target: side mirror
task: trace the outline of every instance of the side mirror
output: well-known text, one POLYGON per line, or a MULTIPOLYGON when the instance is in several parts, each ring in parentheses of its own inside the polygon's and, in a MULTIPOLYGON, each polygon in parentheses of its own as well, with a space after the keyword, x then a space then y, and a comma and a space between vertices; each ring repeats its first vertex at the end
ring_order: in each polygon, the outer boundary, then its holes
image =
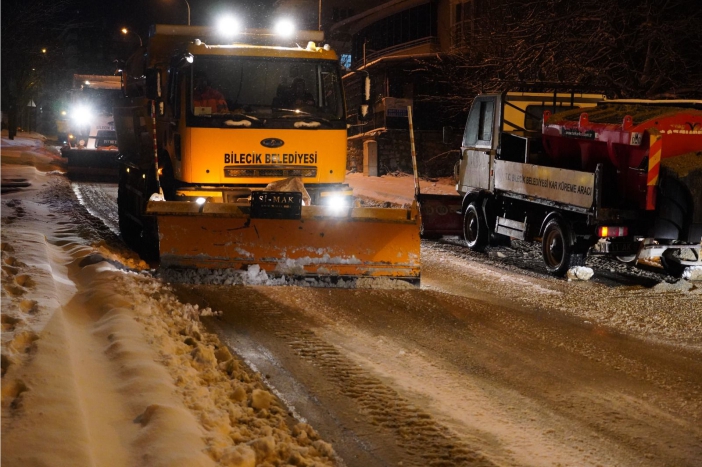
POLYGON ((160 98, 162 94, 161 91, 161 85, 160 72, 156 69, 150 68, 145 71, 146 83, 146 98, 153 100, 160 98))
POLYGON ((446 144, 451 144, 453 143, 454 135, 453 128, 450 126, 444 126, 442 130, 443 132, 443 143, 446 144))

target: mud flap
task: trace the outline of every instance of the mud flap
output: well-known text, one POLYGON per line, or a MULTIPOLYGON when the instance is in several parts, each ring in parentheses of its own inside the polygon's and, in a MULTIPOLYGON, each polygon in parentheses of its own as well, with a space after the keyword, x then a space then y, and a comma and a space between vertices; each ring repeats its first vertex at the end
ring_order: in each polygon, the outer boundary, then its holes
POLYGON ((463 235, 463 217, 461 213, 463 196, 455 195, 419 194, 417 198, 421 214, 421 230, 422 236, 426 238, 437 237, 443 235, 463 235))
POLYGON ((207 203, 202 206, 186 202, 151 202, 147 205, 147 214, 155 215, 158 221, 161 267, 220 268, 246 269, 250 265, 258 265, 272 275, 358 277, 387 277, 415 281, 420 279, 420 255, 419 218, 416 206, 411 209, 350 208, 337 212, 323 206, 302 206, 301 219, 267 219, 251 218, 247 206, 219 203, 207 203))

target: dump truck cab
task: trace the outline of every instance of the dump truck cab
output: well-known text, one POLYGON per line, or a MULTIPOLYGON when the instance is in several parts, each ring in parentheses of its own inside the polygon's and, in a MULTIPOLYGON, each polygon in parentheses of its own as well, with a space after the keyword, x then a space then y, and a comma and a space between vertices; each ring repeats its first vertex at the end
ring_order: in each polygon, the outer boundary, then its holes
POLYGON ((126 64, 123 77, 125 96, 114 108, 121 160, 118 193, 119 230, 126 243, 146 259, 158 260, 161 268, 244 269, 255 266, 269 274, 313 278, 326 275, 334 279, 384 276, 417 282, 420 275, 419 217, 415 205, 410 209, 361 208, 352 204, 352 191, 344 182, 346 170, 346 119, 338 56, 327 46, 321 46, 323 35, 318 31, 300 31, 285 39, 265 30, 246 30, 223 40, 212 27, 157 25, 152 28, 147 46, 134 54, 126 64))

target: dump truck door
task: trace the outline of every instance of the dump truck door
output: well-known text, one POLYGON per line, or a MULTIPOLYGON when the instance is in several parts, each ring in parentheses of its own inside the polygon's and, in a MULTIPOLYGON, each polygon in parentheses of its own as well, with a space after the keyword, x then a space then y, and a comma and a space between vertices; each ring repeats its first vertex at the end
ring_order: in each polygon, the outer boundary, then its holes
POLYGON ((499 113, 496 95, 478 96, 474 101, 467 120, 461 148, 462 160, 459 171, 458 191, 463 193, 477 189, 490 190, 490 174, 491 160, 494 156, 493 150, 496 140, 495 136, 497 132, 495 123, 499 113))

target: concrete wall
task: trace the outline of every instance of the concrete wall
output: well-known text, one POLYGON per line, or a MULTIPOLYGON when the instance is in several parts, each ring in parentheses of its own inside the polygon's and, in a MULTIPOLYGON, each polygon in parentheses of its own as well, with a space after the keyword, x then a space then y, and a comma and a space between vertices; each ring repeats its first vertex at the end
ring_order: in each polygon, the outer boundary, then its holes
MULTIPOLYGON (((398 171, 412 174, 411 152, 409 134, 408 130, 394 130, 381 130, 348 139, 348 158, 347 169, 363 173, 363 141, 370 139, 377 141, 378 163, 378 174, 383 175, 387 173, 398 171)), ((442 176, 450 176, 453 172, 453 167, 459 156, 459 146, 442 144, 442 131, 415 131, 415 145, 417 156, 418 169, 421 176, 437 177, 442 176)))

